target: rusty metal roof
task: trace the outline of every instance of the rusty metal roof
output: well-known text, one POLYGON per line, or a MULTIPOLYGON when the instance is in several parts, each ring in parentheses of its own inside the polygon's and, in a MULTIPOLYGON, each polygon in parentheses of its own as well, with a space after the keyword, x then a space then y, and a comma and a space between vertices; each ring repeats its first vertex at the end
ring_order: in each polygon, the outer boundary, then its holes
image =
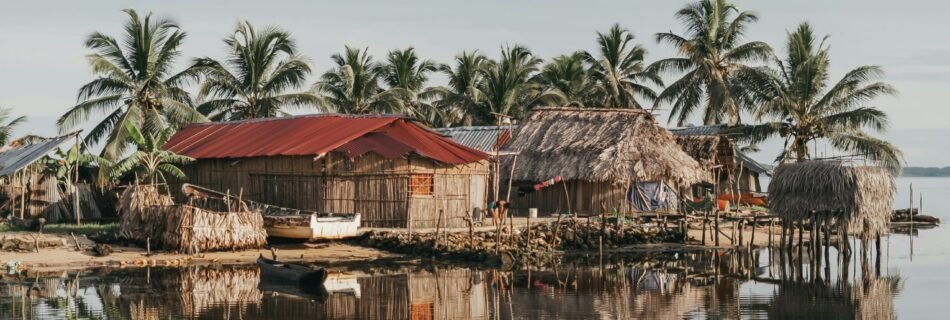
POLYGON ((164 149, 197 159, 212 158, 236 158, 280 156, 320 155, 335 150, 355 157, 371 151, 387 158, 401 157, 411 152, 436 161, 449 164, 464 164, 486 159, 488 155, 454 142, 431 131, 403 116, 393 115, 370 115, 366 116, 331 114, 320 114, 289 117, 227 122, 193 124, 179 131, 164 145, 164 149))

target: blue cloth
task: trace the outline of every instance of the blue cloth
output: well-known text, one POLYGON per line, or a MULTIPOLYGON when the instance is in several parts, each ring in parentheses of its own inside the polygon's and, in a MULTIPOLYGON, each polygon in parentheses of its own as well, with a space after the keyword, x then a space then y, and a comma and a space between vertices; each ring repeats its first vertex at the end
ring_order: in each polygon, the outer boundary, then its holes
POLYGON ((676 200, 675 194, 671 188, 664 183, 656 182, 642 182, 631 185, 628 197, 634 207, 641 211, 652 211, 663 208, 675 208, 676 200))

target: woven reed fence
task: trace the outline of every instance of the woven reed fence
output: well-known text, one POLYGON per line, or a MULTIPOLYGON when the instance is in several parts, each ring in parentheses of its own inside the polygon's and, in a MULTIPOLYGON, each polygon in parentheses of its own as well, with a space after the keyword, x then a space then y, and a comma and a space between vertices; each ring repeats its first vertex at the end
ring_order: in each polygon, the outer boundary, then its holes
POLYGON ((140 242, 150 241, 153 246, 188 254, 211 251, 259 248, 266 245, 266 232, 263 227, 263 218, 259 211, 249 209, 241 202, 228 203, 227 205, 211 205, 206 201, 200 201, 187 204, 175 204, 171 197, 160 193, 156 186, 139 185, 127 188, 120 197, 119 211, 121 216, 120 234, 129 239, 140 242), (218 210, 208 209, 198 204, 205 204, 218 210))

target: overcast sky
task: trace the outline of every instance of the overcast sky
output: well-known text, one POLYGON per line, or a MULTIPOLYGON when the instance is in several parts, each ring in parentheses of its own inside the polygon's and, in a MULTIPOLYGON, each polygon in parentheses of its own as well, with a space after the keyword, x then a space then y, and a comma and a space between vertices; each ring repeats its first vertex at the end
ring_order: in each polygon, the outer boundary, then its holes
MULTIPOLYGON (((223 39, 241 18, 258 25, 279 25, 295 34, 301 52, 310 58, 317 75, 331 67, 329 56, 347 46, 368 47, 376 57, 383 57, 388 49, 414 46, 422 56, 446 63, 461 51, 477 49, 494 58, 502 44, 523 44, 545 59, 572 51, 593 49, 595 32, 616 23, 631 30, 648 51, 647 62, 672 55, 670 48, 654 43, 654 32, 683 30, 672 14, 687 1, 336 1, 41 1, 5 1, 0 18, 0 105, 30 119, 17 133, 56 134, 55 119, 76 102, 76 89, 93 78, 83 57, 90 52, 81 45, 88 34, 96 30, 118 37, 126 16, 120 10, 128 8, 174 18, 188 34, 180 64, 199 56, 223 57, 223 39)), ((881 64, 888 73, 887 80, 901 91, 899 96, 877 100, 874 104, 890 114, 892 129, 886 136, 903 148, 910 166, 950 166, 950 150, 946 141, 950 136, 950 109, 945 96, 950 86, 950 43, 944 34, 950 27, 945 15, 950 9, 950 2, 917 0, 893 1, 874 0, 736 1, 741 9, 757 11, 761 19, 749 29, 746 40, 762 40, 783 52, 785 33, 804 20, 810 22, 819 34, 831 34, 833 79, 858 65, 881 64)), ((761 160, 772 160, 779 142, 773 142, 755 157, 761 160)))

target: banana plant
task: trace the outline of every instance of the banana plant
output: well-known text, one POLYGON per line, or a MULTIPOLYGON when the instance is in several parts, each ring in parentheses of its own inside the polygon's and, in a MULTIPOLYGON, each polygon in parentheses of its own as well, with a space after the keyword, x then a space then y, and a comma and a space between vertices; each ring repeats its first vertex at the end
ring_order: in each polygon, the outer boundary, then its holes
POLYGON ((137 182, 143 182, 153 184, 161 182, 167 182, 166 176, 171 176, 182 181, 188 179, 179 167, 195 160, 186 156, 179 155, 170 151, 162 150, 162 147, 172 134, 172 130, 167 129, 156 132, 144 134, 134 124, 127 124, 125 128, 131 141, 135 145, 136 150, 123 159, 117 162, 113 167, 111 173, 112 178, 116 180, 121 179, 129 174, 135 174, 137 182))

